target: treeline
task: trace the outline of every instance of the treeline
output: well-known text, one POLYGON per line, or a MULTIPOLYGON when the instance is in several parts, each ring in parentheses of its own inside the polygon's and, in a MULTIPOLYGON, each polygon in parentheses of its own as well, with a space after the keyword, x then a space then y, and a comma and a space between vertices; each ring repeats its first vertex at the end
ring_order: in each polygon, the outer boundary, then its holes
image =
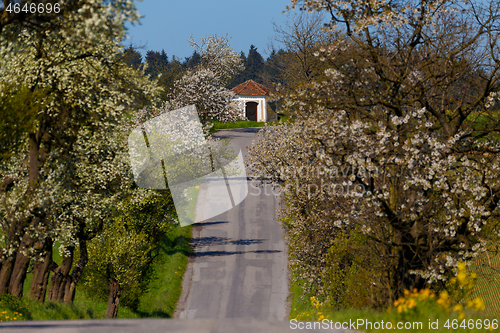
POLYGON ((169 61, 165 52, 148 52, 148 67, 133 49, 123 52, 119 42, 124 30, 122 14, 134 21, 139 18, 134 5, 124 0, 93 2, 77 1, 61 9, 66 14, 37 22, 37 17, 22 17, 29 21, 9 20, 9 13, 4 11, 7 20, 0 23, 0 295, 3 299, 28 297, 43 303, 47 300, 73 304, 77 288, 94 301, 108 299, 107 318, 117 317, 119 303, 138 311, 141 296, 145 293, 153 276, 153 264, 178 226, 178 218, 170 191, 139 188, 131 164, 128 143, 130 130, 165 112, 194 104, 203 124, 214 120, 233 121, 242 115, 233 101, 231 93, 224 87, 242 67, 240 56, 230 48, 227 37, 205 36, 200 43, 191 41, 196 51, 193 56, 181 63, 176 57, 169 61), (106 24, 97 23, 91 18, 95 15, 105 18, 106 24), (22 35, 18 33, 25 23, 29 26, 22 35))
POLYGON ((76 1, 61 7, 61 15, 44 17, 31 16, 12 19, 15 15, 2 8, 4 20, 0 23, 0 183, 0 296, 8 294, 17 297, 27 296, 42 302, 46 300, 70 303, 74 301, 76 289, 83 287, 92 299, 109 297, 107 317, 116 317, 119 303, 136 308, 139 296, 145 291, 151 271, 151 265, 158 252, 162 239, 177 223, 170 193, 136 188, 130 164, 126 138, 128 133, 127 128, 135 110, 160 104, 160 87, 137 71, 123 63, 121 49, 118 42, 123 31, 122 14, 134 22, 139 18, 133 4, 118 0, 108 2, 94 2, 76 1), (106 24, 93 22, 93 14, 103 18, 106 24), (23 292, 31 275, 28 296, 23 292))
MULTIPOLYGON (((291 45, 282 44, 282 48, 273 49, 267 60, 263 57, 256 46, 251 45, 247 53, 240 52, 242 68, 225 86, 230 89, 248 80, 253 80, 270 88, 278 86, 288 91, 295 89, 301 85, 308 82, 317 77, 322 77, 325 68, 320 59, 313 54, 326 42, 312 35, 303 37, 312 39, 309 44, 303 44, 301 48, 296 49, 291 45)), ((200 64, 201 56, 195 49, 192 55, 182 60, 174 55, 170 58, 164 49, 160 51, 148 50, 144 58, 134 46, 130 45, 123 51, 123 61, 129 65, 141 70, 152 79, 157 79, 160 86, 164 88, 162 98, 166 99, 174 84, 187 70, 191 70, 200 64)), ((320 19, 310 23, 312 30, 321 28, 320 19)))
MULTIPOLYGON (((191 56, 187 57, 182 60, 174 55, 170 59, 165 50, 158 51, 148 50, 144 58, 138 50, 130 45, 123 51, 123 61, 134 68, 143 70, 145 75, 149 75, 151 79, 158 79, 158 83, 164 88, 165 97, 174 85, 175 80, 179 79, 187 70, 192 70, 201 63, 201 55, 195 50, 191 56)), ((251 45, 247 55, 243 52, 240 53, 243 69, 233 78, 226 84, 226 88, 230 89, 239 84, 248 80, 252 80, 265 85, 270 85, 280 82, 279 75, 279 69, 275 64, 277 55, 274 51, 269 59, 265 60, 254 45, 251 45)), ((280 50, 280 55, 284 54, 284 50, 280 50)))

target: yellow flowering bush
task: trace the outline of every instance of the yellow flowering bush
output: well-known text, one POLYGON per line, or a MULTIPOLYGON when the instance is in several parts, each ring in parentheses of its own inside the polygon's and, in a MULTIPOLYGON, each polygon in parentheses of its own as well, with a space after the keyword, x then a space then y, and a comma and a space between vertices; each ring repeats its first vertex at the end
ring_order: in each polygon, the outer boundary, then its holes
POLYGON ((313 297, 310 297, 311 305, 313 308, 317 310, 315 314, 311 312, 305 311, 298 314, 295 318, 298 321, 304 320, 307 321, 321 321, 324 319, 328 319, 329 315, 325 316, 322 311, 318 311, 323 307, 323 305, 315 296, 311 296, 313 297))
MULTIPOLYGON (((480 311, 485 310, 485 304, 482 298, 478 297, 473 299, 468 299, 468 295, 474 286, 477 276, 474 272, 468 275, 465 262, 459 262, 457 266, 457 271, 456 276, 450 279, 446 290, 441 291, 438 298, 431 289, 425 288, 420 290, 414 289, 413 291, 405 290, 404 296, 395 301, 393 305, 398 313, 402 313, 407 312, 424 302, 435 302, 444 310, 450 310, 458 315, 458 319, 464 319, 466 316, 465 310, 480 311)), ((391 308, 387 309, 390 313, 391 308)), ((427 303, 426 306, 430 305, 427 303)))
POLYGON ((464 319, 466 316, 464 312, 467 309, 478 311, 481 311, 485 309, 485 303, 481 297, 477 297, 473 299, 470 299, 469 295, 475 285, 477 277, 476 273, 473 272, 468 275, 466 265, 463 261, 457 264, 457 272, 456 276, 450 279, 448 287, 450 294, 442 295, 448 298, 448 303, 444 302, 450 308, 459 315, 459 319, 464 319))
MULTIPOLYGON (((419 291, 415 288, 411 293, 408 289, 404 291, 404 297, 400 297, 398 300, 394 301, 394 306, 397 310, 398 314, 412 309, 416 307, 420 303, 428 300, 432 300, 435 298, 435 294, 431 289, 426 288, 419 291)), ((391 310, 389 307, 389 313, 391 310)))
POLYGON ((5 311, 1 311, 0 314, 0 322, 9 321, 25 320, 24 319, 22 313, 17 312, 5 311))

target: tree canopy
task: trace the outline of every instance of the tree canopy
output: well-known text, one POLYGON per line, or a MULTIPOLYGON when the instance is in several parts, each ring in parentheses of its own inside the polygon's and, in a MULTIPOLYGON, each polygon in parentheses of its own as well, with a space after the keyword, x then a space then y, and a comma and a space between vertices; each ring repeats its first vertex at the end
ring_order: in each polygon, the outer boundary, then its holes
POLYGON ((403 291, 432 284, 435 289, 443 288, 456 271, 459 262, 468 262, 487 248, 488 241, 498 241, 500 186, 498 91, 500 86, 498 47, 499 2, 461 1, 324 1, 293 0, 292 4, 307 12, 323 11, 330 16, 328 28, 339 37, 332 44, 320 46, 313 54, 326 66, 324 73, 285 95, 285 108, 296 117, 295 122, 276 126, 265 131, 264 139, 251 149, 249 165, 258 176, 271 179, 285 190, 286 207, 282 216, 287 231, 294 279, 305 281, 304 288, 313 292, 326 303, 346 306, 342 285, 331 286, 332 271, 338 272, 337 277, 355 279, 342 282, 357 290, 370 290, 359 294, 358 304, 370 304, 375 307, 384 306, 401 296, 403 291))
MULTIPOLYGON (((72 302, 76 286, 88 261, 87 243, 99 234, 116 213, 115 206, 129 196, 155 196, 153 192, 139 194, 135 191, 122 129, 132 108, 159 103, 160 87, 123 61, 123 51, 119 43, 124 36, 124 24, 126 20, 137 21, 138 15, 131 1, 61 1, 62 14, 30 17, 8 14, 3 7, 0 41, 0 70, 2 99, 0 110, 5 117, 1 124, 2 137, 12 130, 8 140, 2 142, 0 165, 1 188, 0 221, 2 240, 2 254, 0 260, 0 295, 7 293, 20 297, 23 292, 23 287, 30 262, 34 259, 33 279, 29 296, 44 301, 47 290, 49 271, 54 270, 48 292, 50 300, 72 302), (59 266, 52 262, 52 244, 61 244, 59 249, 63 260, 59 266), (80 256, 75 264, 72 257, 77 250, 80 256), (14 121, 24 121, 18 127, 14 121)), ((130 47, 127 52, 134 58, 130 47)))

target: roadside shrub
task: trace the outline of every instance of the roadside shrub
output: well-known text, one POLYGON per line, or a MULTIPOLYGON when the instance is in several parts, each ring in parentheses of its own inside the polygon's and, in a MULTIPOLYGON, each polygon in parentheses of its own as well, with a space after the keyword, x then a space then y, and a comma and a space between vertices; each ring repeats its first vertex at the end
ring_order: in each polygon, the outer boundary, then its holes
POLYGON ((388 284, 382 273, 374 269, 373 256, 368 256, 363 252, 367 250, 366 241, 366 236, 357 230, 353 230, 337 232, 326 257, 326 267, 323 279, 327 295, 325 304, 334 309, 351 308, 376 308, 384 305, 384 300, 388 297, 386 290, 388 284))

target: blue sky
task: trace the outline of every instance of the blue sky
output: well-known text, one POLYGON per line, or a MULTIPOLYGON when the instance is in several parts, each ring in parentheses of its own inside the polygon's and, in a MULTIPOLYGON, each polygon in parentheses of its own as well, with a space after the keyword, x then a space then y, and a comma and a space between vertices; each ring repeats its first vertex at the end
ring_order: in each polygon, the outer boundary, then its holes
POLYGON ((122 44, 146 47, 139 51, 144 55, 147 50, 161 51, 163 48, 171 60, 173 54, 182 59, 192 54, 193 50, 187 41, 192 33, 195 39, 198 40, 205 35, 211 35, 216 34, 220 36, 228 34, 231 39, 230 43, 234 50, 247 52, 251 44, 255 45, 262 56, 266 59, 269 39, 274 35, 271 21, 274 20, 278 24, 282 24, 286 17, 282 12, 290 4, 290 0, 253 0, 249 1, 231 0, 146 0, 136 3, 140 14, 145 17, 141 20, 141 25, 127 25, 129 38, 122 44))

